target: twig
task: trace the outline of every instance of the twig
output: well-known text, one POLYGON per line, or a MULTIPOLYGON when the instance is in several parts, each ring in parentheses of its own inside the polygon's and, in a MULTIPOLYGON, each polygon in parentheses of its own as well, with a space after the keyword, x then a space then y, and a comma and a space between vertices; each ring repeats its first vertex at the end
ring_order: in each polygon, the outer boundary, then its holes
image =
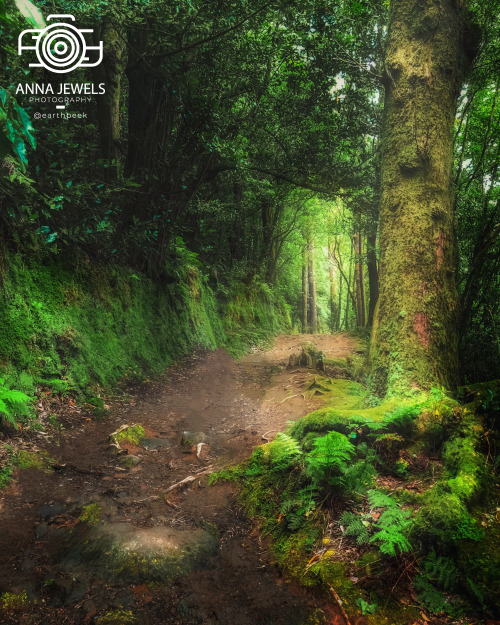
POLYGON ((133 503, 142 503, 151 500, 158 500, 160 496, 156 495, 152 495, 141 500, 138 500, 133 503))
POLYGON ((288 396, 279 402, 280 404, 287 400, 301 395, 303 396, 302 392, 291 396, 288 396))
POLYGON ((182 487, 193 482, 197 479, 204 474, 211 472, 213 466, 209 466, 204 470, 199 472, 195 475, 191 475, 176 483, 172 485, 167 489, 166 488, 165 494, 182 487))
POLYGON ((345 620, 346 621, 346 625, 352 625, 342 604, 342 601, 337 593, 334 589, 333 587, 329 586, 329 589, 333 595, 345 620))
POLYGON ((268 434, 272 432, 277 432, 277 430, 272 430, 265 432, 261 437, 263 441, 264 439, 267 443, 269 440, 266 436, 268 434))
POLYGON ((180 488, 194 481, 195 481, 196 477, 194 476, 187 476, 187 477, 169 487, 164 493, 168 493, 178 488, 180 488))

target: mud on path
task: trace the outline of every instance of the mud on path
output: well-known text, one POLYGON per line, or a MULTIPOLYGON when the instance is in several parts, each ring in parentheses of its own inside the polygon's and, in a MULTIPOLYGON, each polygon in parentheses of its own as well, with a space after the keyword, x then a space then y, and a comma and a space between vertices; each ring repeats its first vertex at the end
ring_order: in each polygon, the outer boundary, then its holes
MULTIPOLYGON (((311 340, 331 358, 346 357, 356 349, 356 342, 346 335, 294 335, 277 337, 271 349, 255 351, 236 363, 225 351, 197 354, 170 368, 163 378, 133 390, 126 403, 117 400, 111 407, 110 416, 100 421, 85 420, 75 407, 59 437, 35 437, 32 442, 55 459, 55 470, 47 474, 39 470, 19 470, 11 486, 0 495, 0 593, 27 591, 28 602, 18 611, 0 614, 0 622, 36 625, 95 623, 108 611, 119 608, 132 612, 138 624, 300 625, 320 609, 331 623, 344 623, 337 607, 324 597, 283 581, 270 559, 262 540, 237 505, 235 489, 231 484, 207 485, 207 473, 250 456, 252 449, 285 428, 287 420, 301 417, 317 407, 318 401, 300 394, 314 374, 308 369, 285 367, 291 353, 298 353, 304 340, 311 340), (141 447, 127 446, 128 456, 111 455, 108 436, 122 424, 142 424, 150 441, 141 447), (101 512, 93 526, 78 519, 84 507, 98 502, 101 512), (185 488, 166 489, 188 476, 196 478, 185 488), (123 459, 134 455, 141 461, 135 466, 124 466, 123 459), (164 561, 151 556, 155 551, 170 555, 164 561), (156 582, 145 584, 143 578, 144 571, 156 582)), ((126 623, 125 619, 102 623, 126 623)))

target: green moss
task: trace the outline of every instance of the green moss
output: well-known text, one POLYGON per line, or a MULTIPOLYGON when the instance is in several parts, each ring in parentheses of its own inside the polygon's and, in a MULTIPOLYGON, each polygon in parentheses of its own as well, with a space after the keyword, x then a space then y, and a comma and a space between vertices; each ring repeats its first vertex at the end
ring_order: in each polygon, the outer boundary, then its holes
POLYGON ((46 453, 42 451, 36 452, 32 452, 24 450, 20 450, 16 456, 16 465, 23 470, 37 470, 51 472, 49 465, 54 463, 54 460, 46 453))
POLYGON ((12 479, 12 475, 15 467, 15 453, 13 447, 9 445, 4 445, 0 447, 0 451, 2 455, 2 466, 0 466, 0 490, 7 487, 10 483, 12 479))
POLYGON ((285 331, 290 331, 292 326, 289 307, 278 293, 270 289, 268 285, 255 280, 249 284, 234 283, 230 289, 223 313, 223 322, 226 334, 224 345, 228 352, 237 358, 241 357, 247 350, 249 346, 268 342, 279 333, 285 331))
POLYGON ((117 433, 114 437, 117 443, 129 443, 138 446, 140 442, 145 436, 145 432, 144 428, 140 425, 136 425, 128 427, 124 429, 117 433))
POLYGON ((344 369, 348 367, 348 363, 347 358, 323 358, 323 361, 326 366, 342 368, 344 368, 344 369))
POLYGON ((27 258, 16 255, 10 257, 0 296, 0 360, 3 364, 5 384, 12 388, 24 388, 24 393, 31 393, 38 384, 46 385, 63 394, 72 390, 88 396, 88 389, 111 388, 126 375, 142 376, 161 373, 173 361, 198 346, 212 349, 223 343, 224 333, 214 296, 199 270, 179 265, 176 269, 179 282, 161 286, 125 268, 97 268, 81 257, 70 261, 61 257, 27 258), (32 381, 29 388, 25 385, 27 377, 32 381), (79 297, 67 296, 76 292, 79 297))
POLYGON ((99 503, 95 502, 95 503, 90 504, 83 507, 80 516, 78 517, 80 522, 84 522, 90 525, 95 525, 99 523, 101 518, 102 512, 102 508, 99 503))
POLYGON ((99 625, 133 625, 138 622, 136 618, 130 610, 126 610, 122 608, 117 608, 107 612, 107 613, 97 619, 96 624, 99 625))
POLYGON ((27 592, 23 590, 23 592, 16 594, 7 592, 0 595, 0 609, 10 612, 17 611, 21 609, 25 606, 28 601, 27 592))

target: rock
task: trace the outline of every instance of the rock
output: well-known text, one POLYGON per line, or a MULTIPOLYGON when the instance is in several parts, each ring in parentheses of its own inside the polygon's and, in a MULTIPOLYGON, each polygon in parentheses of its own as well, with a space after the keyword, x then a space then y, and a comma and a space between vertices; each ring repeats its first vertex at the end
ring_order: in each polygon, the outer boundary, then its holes
POLYGON ((119 461, 121 466, 130 468, 136 466, 141 462, 142 462, 142 458, 138 456, 130 454, 127 454, 129 455, 119 457, 119 461))
POLYGON ((36 538, 39 540, 43 538, 47 535, 48 527, 47 523, 41 522, 38 526, 36 530, 36 538))
POLYGON ((140 440, 140 446, 147 450, 155 450, 164 447, 168 447, 171 445, 171 441, 167 439, 163 438, 145 438, 140 440))
POLYGON ((124 583, 168 582, 188 573, 195 568, 211 568, 213 559, 218 553, 218 540, 204 529, 190 527, 178 528, 159 525, 151 528, 142 528, 126 523, 111 523, 83 528, 73 534, 61 557, 60 566, 69 572, 77 570, 84 575, 87 580, 98 580, 110 583, 117 581, 124 583))
POLYGON ((307 342, 302 345, 302 350, 301 354, 299 358, 299 363, 301 366, 322 371, 324 371, 324 359, 323 352, 317 349, 312 342, 307 342))
POLYGON ((298 366, 299 364, 299 356, 296 354, 291 354, 288 362, 287 368, 293 368, 298 366))
POLYGON ((37 511, 37 515, 45 519, 51 518, 63 513, 65 511, 65 507, 59 504, 53 504, 55 505, 50 505, 42 507, 37 511))
POLYGON ((184 431, 182 437, 182 442, 181 440, 182 445, 187 447, 191 447, 200 443, 204 443, 206 440, 206 435, 202 432, 194 432, 184 431))

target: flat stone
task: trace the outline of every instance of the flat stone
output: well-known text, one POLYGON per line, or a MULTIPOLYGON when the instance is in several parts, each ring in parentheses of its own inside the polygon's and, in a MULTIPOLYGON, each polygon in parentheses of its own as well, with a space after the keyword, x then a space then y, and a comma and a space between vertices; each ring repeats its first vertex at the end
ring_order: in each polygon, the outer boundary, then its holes
POLYGON ((189 447, 193 446, 206 441, 206 437, 205 433, 201 432, 196 432, 184 431, 182 437, 182 445, 189 447))
POLYGON ((45 537, 47 535, 48 527, 47 523, 41 522, 38 526, 36 530, 36 537, 37 539, 41 539, 45 537))
POLYGON ((100 580, 111 582, 118 580, 128 583, 142 583, 150 581, 168 582, 186 574, 196 568, 211 568, 214 557, 218 552, 218 541, 212 534, 200 528, 178 528, 161 525, 150 528, 139 528, 123 521, 91 527, 74 534, 62 557, 61 565, 69 571, 85 571, 84 576, 89 580, 100 580))
POLYGON ((167 447, 171 446, 171 441, 167 439, 163 438, 145 438, 140 440, 140 446, 147 450, 155 450, 163 447, 167 447))
POLYGON ((59 504, 54 504, 56 505, 51 505, 45 506, 41 508, 37 511, 37 515, 45 519, 57 516, 65 511, 65 507, 59 504))
POLYGON ((133 467, 139 464, 142 460, 143 459, 138 456, 130 454, 129 454, 125 456, 121 456, 119 459, 120 465, 124 467, 133 467))

